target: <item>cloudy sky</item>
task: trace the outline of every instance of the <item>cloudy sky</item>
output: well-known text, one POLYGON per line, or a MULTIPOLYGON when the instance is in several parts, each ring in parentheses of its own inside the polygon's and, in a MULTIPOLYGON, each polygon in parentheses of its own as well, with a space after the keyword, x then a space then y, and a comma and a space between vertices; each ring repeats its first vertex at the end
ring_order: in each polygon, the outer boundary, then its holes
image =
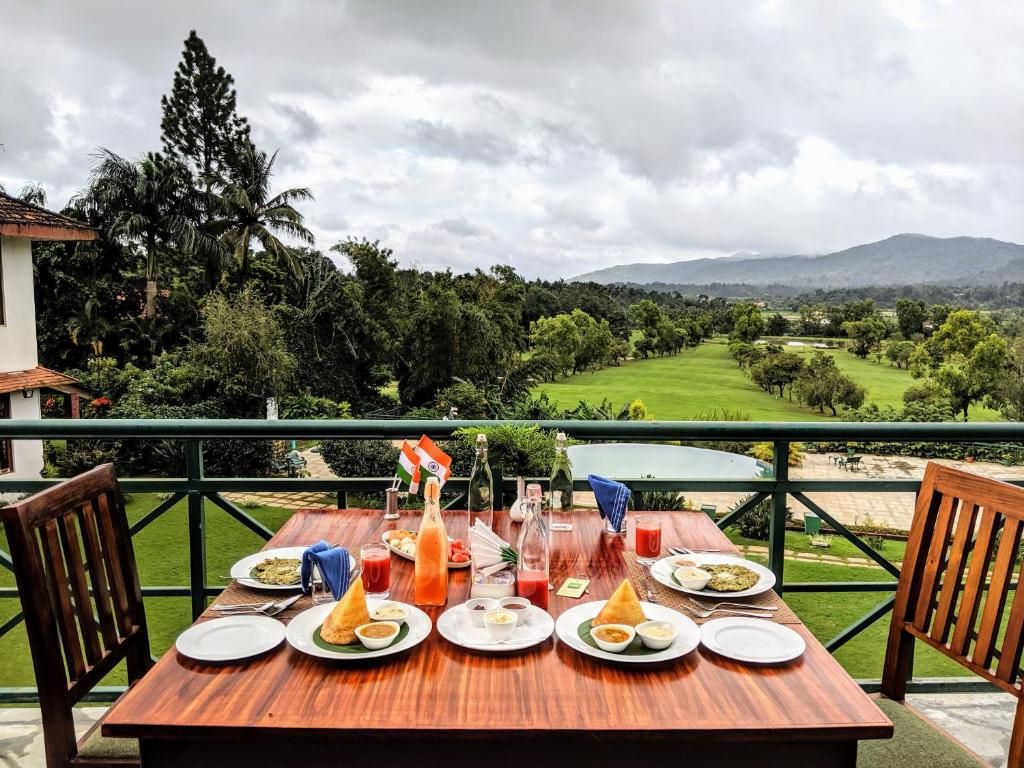
POLYGON ((97 146, 131 156, 159 147, 160 95, 168 91, 184 38, 193 27, 236 79, 240 106, 262 148, 280 149, 277 184, 311 186, 317 200, 303 209, 322 249, 349 235, 383 240, 405 264, 458 269, 509 262, 527 276, 567 276, 626 261, 673 261, 736 252, 825 252, 907 231, 943 236, 966 234, 1024 241, 1024 9, 1019 0, 954 2, 848 0, 657 2, 554 0, 531 2, 229 1, 0 0, 0 181, 14 191, 27 181, 42 182, 57 208, 84 184, 97 146))

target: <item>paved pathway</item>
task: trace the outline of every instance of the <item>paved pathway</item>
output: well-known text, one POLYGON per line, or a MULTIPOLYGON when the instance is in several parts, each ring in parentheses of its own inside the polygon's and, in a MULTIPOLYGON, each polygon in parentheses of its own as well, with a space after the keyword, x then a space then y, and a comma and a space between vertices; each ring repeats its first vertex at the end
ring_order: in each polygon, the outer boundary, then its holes
MULTIPOLYGON (((946 694, 942 695, 914 695, 907 698, 910 702, 939 726, 955 736, 996 768, 1003 768, 1016 700, 1010 694, 946 694)), ((39 712, 36 708, 0 709, 0 768, 45 768, 44 750, 39 712)), ((75 720, 81 734, 106 711, 100 707, 84 707, 75 710, 75 720)))

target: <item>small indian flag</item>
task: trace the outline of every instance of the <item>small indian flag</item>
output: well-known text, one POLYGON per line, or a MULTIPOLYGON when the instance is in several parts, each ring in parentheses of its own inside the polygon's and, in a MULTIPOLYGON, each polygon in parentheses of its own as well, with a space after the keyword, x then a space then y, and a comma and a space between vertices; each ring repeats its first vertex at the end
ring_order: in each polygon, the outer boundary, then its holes
POLYGON ((413 447, 407 441, 403 441, 396 471, 396 475, 400 484, 404 484, 408 486, 409 493, 415 494, 418 492, 419 480, 419 468, 420 458, 413 447))
POLYGON ((415 480, 422 480, 422 474, 432 475, 437 477, 442 487, 451 474, 451 457, 442 450, 427 436, 423 435, 418 441, 415 452, 419 459, 418 471, 415 480))

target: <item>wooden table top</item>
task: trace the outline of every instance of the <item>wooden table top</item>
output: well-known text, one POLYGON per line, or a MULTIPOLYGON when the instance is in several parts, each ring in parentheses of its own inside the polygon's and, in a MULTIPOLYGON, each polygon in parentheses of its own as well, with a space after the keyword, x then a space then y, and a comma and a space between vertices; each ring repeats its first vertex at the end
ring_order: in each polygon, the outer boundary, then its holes
MULTIPOLYGON (((843 740, 890 737, 892 724, 803 625, 790 625, 808 641, 805 656, 787 666, 757 668, 727 661, 702 648, 666 665, 618 665, 582 655, 552 637, 529 651, 505 655, 472 653, 447 642, 434 629, 424 643, 396 657, 354 663, 323 660, 304 655, 285 644, 264 657, 239 664, 216 666, 191 662, 171 648, 148 674, 111 707, 102 729, 107 736, 200 739, 265 733, 308 733, 327 729, 338 735, 374 730, 380 733, 422 730, 445 733, 595 732, 604 734, 647 731, 677 739, 768 740, 843 740)), ((592 580, 588 599, 605 599, 626 575, 622 552, 633 547, 632 537, 603 535, 598 514, 579 512, 573 532, 553 532, 552 582, 558 587, 568 575, 587 574, 592 580)), ((323 539, 357 549, 360 544, 376 540, 388 528, 418 529, 418 513, 406 511, 397 523, 384 523, 380 510, 304 510, 293 515, 267 546, 299 546, 323 539)), ((663 512, 663 542, 668 545, 736 550, 705 513, 663 512)), ((391 598, 412 603, 413 562, 393 556, 391 598)), ((469 597, 469 569, 450 572, 449 607, 469 597)), ((465 536, 465 513, 447 513, 450 536, 465 536)), ((495 513, 495 530, 514 543, 514 527, 504 513, 495 513)), ((552 594, 550 612, 554 617, 580 601, 552 594)), ((444 609, 427 608, 434 621, 444 609)))

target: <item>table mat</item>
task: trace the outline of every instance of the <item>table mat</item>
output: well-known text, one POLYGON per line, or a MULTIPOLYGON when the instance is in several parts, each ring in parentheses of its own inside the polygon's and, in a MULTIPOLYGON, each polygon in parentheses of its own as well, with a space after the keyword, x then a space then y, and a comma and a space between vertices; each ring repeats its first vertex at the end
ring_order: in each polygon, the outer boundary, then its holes
MULTIPOLYGON (((753 605, 770 605, 778 608, 770 618, 777 623, 786 624, 800 624, 800 620, 784 601, 772 590, 753 597, 733 599, 726 593, 714 599, 704 599, 671 589, 654 580, 649 580, 659 604, 676 610, 691 618, 696 624, 701 624, 712 619, 725 617, 732 614, 724 611, 716 612, 707 618, 699 618, 692 613, 687 603, 688 599, 693 599, 711 606, 714 602, 731 601, 753 605)), ((623 555, 630 578, 637 592, 642 598, 646 595, 645 580, 635 552, 627 551, 623 555)))
MULTIPOLYGON (((272 591, 257 590, 234 581, 215 597, 213 604, 264 603, 270 601, 280 601, 295 595, 297 591, 276 590, 272 591)), ((285 622, 313 605, 310 596, 304 595, 286 610, 273 617, 285 622)), ((201 617, 205 619, 221 617, 220 613, 208 608, 201 617)))

